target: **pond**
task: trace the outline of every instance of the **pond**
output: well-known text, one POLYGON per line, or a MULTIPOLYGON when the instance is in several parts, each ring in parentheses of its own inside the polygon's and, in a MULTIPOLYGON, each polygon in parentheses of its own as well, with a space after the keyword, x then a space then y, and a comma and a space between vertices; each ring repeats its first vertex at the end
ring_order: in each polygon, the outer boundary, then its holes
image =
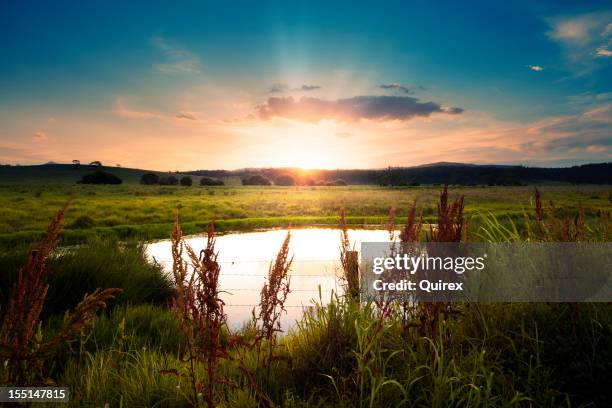
MULTIPOLYGON (((221 235, 216 238, 216 248, 221 269, 220 285, 230 328, 239 328, 250 319, 253 308, 259 303, 260 291, 265 282, 271 260, 274 259, 286 236, 287 229, 221 235)), ((339 229, 309 228, 291 230, 290 255, 295 256, 291 270, 290 292, 286 304, 287 313, 282 315, 281 324, 284 330, 292 327, 301 316, 305 308, 312 306, 314 300, 320 300, 327 304, 333 291, 342 294, 341 269, 339 261, 340 233, 339 229)), ((150 243, 146 247, 147 256, 161 265, 168 274, 172 273, 171 245, 169 239, 150 243)), ((389 240, 389 233, 384 230, 349 230, 349 238, 359 252, 361 242, 385 242, 389 240)), ((206 236, 199 235, 184 238, 186 242, 198 253, 206 245, 206 236)))

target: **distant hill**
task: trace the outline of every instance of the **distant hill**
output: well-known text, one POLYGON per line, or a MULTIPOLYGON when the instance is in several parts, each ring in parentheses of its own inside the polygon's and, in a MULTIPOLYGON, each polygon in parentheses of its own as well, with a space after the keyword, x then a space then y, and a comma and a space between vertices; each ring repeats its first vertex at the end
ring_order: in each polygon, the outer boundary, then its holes
MULTIPOLYGON (((102 170, 115 175, 122 179, 123 183, 132 184, 139 183, 142 175, 150 170, 106 166, 98 166, 83 164, 76 166, 69 164, 65 164, 48 163, 42 165, 14 166, 0 165, 0 184, 15 184, 28 183, 26 184, 76 183, 86 174, 91 173, 97 170, 102 170)), ((152 171, 160 176, 171 174, 167 172, 152 171)), ((171 173, 178 177, 184 174, 171 173)))
MULTIPOLYGON (((515 185, 561 183, 584 184, 612 184, 612 163, 603 163, 557 168, 548 168, 500 165, 481 165, 458 163, 441 162, 413 167, 393 167, 381 169, 304 170, 297 168, 254 168, 235 170, 196 170, 173 174, 178 177, 185 175, 194 176, 194 185, 203 176, 225 179, 227 185, 238 184, 240 178, 255 174, 261 174, 273 180, 282 175, 290 175, 300 184, 306 185, 342 179, 349 184, 362 184, 396 186, 426 184, 487 185, 515 185)), ((99 169, 115 174, 128 184, 139 183, 141 175, 152 170, 102 166, 61 164, 52 164, 21 166, 0 165, 0 184, 39 183, 76 183, 86 174, 99 169)), ((161 176, 170 174, 167 172, 153 171, 161 176)))

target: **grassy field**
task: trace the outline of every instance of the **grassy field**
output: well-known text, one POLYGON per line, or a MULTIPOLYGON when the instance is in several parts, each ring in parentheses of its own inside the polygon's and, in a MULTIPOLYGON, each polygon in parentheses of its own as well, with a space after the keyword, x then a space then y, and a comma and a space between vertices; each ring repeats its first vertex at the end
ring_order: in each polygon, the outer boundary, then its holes
MULTIPOLYGON (((0 185, 0 245, 7 246, 30 242, 41 235, 53 214, 67 201, 71 202, 62 236, 66 244, 83 242, 92 237, 110 236, 122 239, 149 239, 166 238, 170 232, 174 209, 179 208, 185 233, 201 233, 208 222, 214 217, 218 231, 240 230, 282 226, 337 225, 339 208, 345 207, 349 224, 358 225, 381 226, 387 216, 389 207, 394 206, 401 221, 414 200, 418 199, 426 221, 432 221, 435 215, 440 186, 405 188, 388 188, 369 186, 331 187, 216 187, 144 186, 133 184, 114 186, 74 185, 66 183, 47 185, 0 185)), ((499 217, 521 218, 533 199, 533 187, 451 187, 452 194, 463 194, 466 198, 466 216, 491 213, 499 217)), ((587 217, 594 216, 602 209, 610 208, 612 201, 612 189, 608 186, 540 186, 543 196, 565 211, 584 209, 587 217)), ((474 218, 472 222, 475 227, 480 220, 474 218)))
MULTIPOLYGON (((215 292, 183 292, 162 273, 160 265, 150 265, 140 244, 95 237, 87 244, 53 254, 46 261, 54 273, 49 274, 34 260, 31 275, 41 274, 49 285, 41 316, 28 327, 39 327, 23 337, 18 324, 33 314, 27 301, 15 313, 8 304, 19 267, 28 262, 25 249, 0 252, 0 310, 4 319, 0 355, 7 362, 0 369, 0 379, 9 384, 55 384, 71 387, 71 406, 175 407, 206 406, 233 407, 538 407, 607 406, 612 395, 608 377, 612 367, 612 307, 608 304, 503 304, 457 303, 439 308, 437 303, 421 304, 414 308, 358 302, 347 296, 333 296, 328 303, 317 299, 290 333, 266 335, 263 328, 270 320, 254 314, 254 322, 240 330, 231 330, 209 316, 189 323, 178 302, 185 297, 207 296, 196 308, 201 312, 218 303, 215 292), (74 319, 69 310, 79 310, 79 300, 97 288, 122 288, 123 292, 106 301, 107 310, 74 319), (77 327, 63 342, 52 342, 72 327, 77 327), (214 327, 220 328, 213 342, 211 333, 214 327), (17 328, 18 336, 6 327, 17 328)), ((383 219, 389 205, 406 208, 417 195, 426 208, 431 209, 439 196, 440 188, 397 190, 360 187, 333 189, 234 188, 222 189, 171 188, 159 196, 159 188, 131 187, 78 187, 52 187, 36 197, 30 188, 4 189, 4 200, 20 196, 28 204, 26 214, 36 215, 37 202, 48 217, 72 193, 77 210, 67 219, 70 224, 87 214, 95 222, 103 217, 106 206, 118 217, 128 217, 135 202, 150 209, 151 220, 163 222, 180 203, 184 219, 197 219, 190 209, 204 218, 220 215, 216 210, 225 207, 227 220, 238 219, 232 209, 287 222, 311 213, 312 220, 333 220, 337 208, 343 206, 368 220, 383 219)), ((500 220, 493 214, 484 220, 490 242, 560 239, 554 223, 573 222, 577 208, 610 210, 606 187, 565 187, 543 187, 544 198, 557 201, 557 210, 545 209, 545 232, 515 232, 499 228, 500 220), (555 218, 558 212, 565 212, 569 218, 555 218)), ((521 222, 537 227, 536 215, 529 201, 533 191, 526 188, 472 188, 454 190, 466 194, 468 214, 486 211, 503 216, 512 212, 521 213, 521 222)), ((588 227, 577 224, 580 239, 600 241, 610 238, 610 220, 588 227)), ((427 210, 433 222, 445 219, 436 210, 427 210)), ((261 307, 279 294, 262 298, 261 307)), ((39 226, 31 220, 21 219, 22 224, 39 226)), ((283 312, 276 302, 273 313, 283 312)), ((136 206, 142 217, 147 212, 136 206)))
MULTIPOLYGON (((443 219, 438 210, 441 187, 389 188, 366 186, 332 187, 196 187, 123 185, 117 186, 93 186, 59 183, 0 186, 0 302, 0 316, 4 321, 0 335, 0 356, 7 362, 0 370, 0 379, 9 384, 56 384, 71 387, 71 406, 177 407, 200 406, 253 407, 434 407, 463 406, 538 407, 605 406, 612 396, 609 381, 612 357, 612 308, 607 304, 452 304, 438 310, 435 303, 411 309, 356 302, 344 296, 316 300, 290 333, 265 335, 266 318, 260 316, 240 330, 231 330, 221 322, 216 343, 197 343, 211 338, 212 317, 204 319, 204 326, 182 320, 177 301, 182 293, 160 267, 147 262, 141 240, 167 237, 172 230, 173 211, 179 208, 184 233, 202 232, 212 218, 221 231, 280 226, 338 225, 338 210, 345 207, 348 224, 383 227, 390 206, 397 207, 397 222, 403 222, 415 198, 428 223, 443 219), (44 275, 38 287, 49 285, 39 318, 28 320, 39 303, 35 283, 23 292, 13 290, 21 265, 28 264, 27 245, 41 236, 55 214, 70 199, 60 244, 84 243, 68 251, 58 250, 46 259, 50 272, 34 260, 29 273, 44 275), (121 288, 114 298, 83 305, 83 300, 99 288, 121 288), (34 300, 21 302, 22 308, 12 312, 9 300, 18 292, 27 298, 29 290, 34 300), (32 324, 16 336, 21 320, 32 324), (105 302, 107 310, 95 312, 105 302)), ((557 186, 538 186, 544 199, 546 233, 538 236, 533 187, 450 187, 451 197, 465 195, 465 215, 474 238, 497 242, 535 240, 547 241, 564 240, 563 226, 573 227, 578 211, 584 210, 587 225, 575 224, 583 232, 575 236, 588 241, 609 240, 611 223, 599 221, 599 211, 609 212, 612 198, 610 186, 557 186), (517 224, 517 231, 503 229, 510 219, 517 224)), ((281 313, 283 308, 276 303, 272 313, 281 313)), ((214 305, 217 294, 208 293, 214 305)))

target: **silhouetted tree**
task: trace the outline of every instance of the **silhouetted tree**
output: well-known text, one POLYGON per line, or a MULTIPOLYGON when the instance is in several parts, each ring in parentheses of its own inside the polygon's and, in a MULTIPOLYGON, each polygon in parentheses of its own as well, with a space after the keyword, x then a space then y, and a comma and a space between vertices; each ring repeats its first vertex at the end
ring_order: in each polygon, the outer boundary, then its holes
POLYGON ((294 177, 289 174, 282 174, 278 176, 277 176, 274 181, 275 184, 281 186, 294 186, 296 183, 294 177))
POLYGON ((205 176, 200 179, 200 185, 203 186, 221 186, 225 183, 221 180, 208 177, 205 176))
POLYGON ((180 185, 183 186, 191 186, 193 183, 192 178, 188 176, 185 176, 180 179, 180 185))
POLYGON ((168 176, 159 178, 159 184, 162 185, 178 185, 178 180, 175 176, 171 175, 168 176))
POLYGON ((270 186, 272 183, 269 179, 264 176, 259 174, 255 174, 242 179, 242 184, 245 185, 253 185, 270 186))
POLYGON ((80 165, 80 161, 75 159, 76 160, 72 160, 72 164, 74 168, 78 168, 80 165))
POLYGON ((122 183, 122 180, 117 176, 113 174, 99 170, 95 171, 95 172, 84 175, 78 183, 83 184, 106 184, 117 185, 122 183))
POLYGON ((92 162, 88 164, 91 166, 102 166, 102 163, 99 161, 92 161, 92 162))
POLYGON ((152 185, 159 184, 159 177, 156 173, 150 172, 146 173, 144 173, 141 178, 140 183, 144 185, 152 185))

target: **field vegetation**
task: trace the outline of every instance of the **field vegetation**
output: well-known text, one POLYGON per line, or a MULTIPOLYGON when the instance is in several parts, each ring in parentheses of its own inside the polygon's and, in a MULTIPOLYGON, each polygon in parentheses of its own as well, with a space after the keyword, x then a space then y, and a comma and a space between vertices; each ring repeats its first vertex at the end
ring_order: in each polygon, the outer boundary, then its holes
MULTIPOLYGON (((289 224, 295 227, 306 226, 336 226, 338 222, 338 208, 345 208, 347 224, 383 228, 389 207, 396 207, 398 220, 403 222, 414 200, 418 199, 426 222, 434 222, 436 215, 436 202, 441 186, 403 187, 399 188, 368 186, 328 187, 201 186, 195 183, 190 187, 129 184, 102 186, 61 184, 49 185, 0 185, 0 247, 14 247, 40 238, 55 210, 70 199, 71 203, 61 235, 64 244, 84 243, 91 238, 116 238, 122 240, 167 238, 172 228, 173 211, 178 208, 182 215, 182 227, 185 234, 201 233, 214 217, 218 232, 259 228, 283 227, 289 224)), ((477 228, 481 221, 481 215, 490 213, 505 221, 509 219, 520 221, 533 199, 533 187, 452 187, 466 197, 465 216, 469 219, 471 228, 477 228)), ((602 209, 609 208, 612 203, 612 191, 609 186, 578 186, 560 185, 539 187, 546 199, 555 201, 560 213, 584 210, 587 221, 594 221, 602 209)))
MULTIPOLYGON (((464 304, 424 303, 413 305, 358 301, 347 226, 356 212, 364 220, 383 218, 380 224, 401 226, 401 242, 420 240, 457 241, 468 239, 498 242, 515 241, 609 241, 611 230, 609 201, 604 188, 494 189, 455 189, 452 197, 438 188, 411 190, 349 188, 339 189, 176 189, 155 204, 168 207, 182 205, 171 226, 174 258, 173 281, 146 260, 140 244, 99 237, 71 251, 54 250, 62 222, 69 226, 77 219, 58 213, 40 244, 27 251, 4 251, 2 255, 2 355, 5 362, 0 376, 4 384, 57 384, 71 387, 73 406, 225 406, 229 407, 262 406, 418 407, 477 406, 606 406, 612 397, 609 384, 612 356, 612 308, 607 304, 464 304), (281 334, 277 323, 291 284, 290 234, 270 265, 268 278, 252 320, 239 330, 228 329, 217 282, 222 269, 216 260, 215 233, 210 222, 195 220, 190 212, 199 200, 210 196, 218 211, 226 200, 249 214, 297 216, 300 204, 341 225, 340 253, 348 295, 334 294, 331 299, 315 299, 293 330, 281 334), (183 242, 185 223, 208 223, 208 245, 201 253, 196 253, 183 242), (601 210, 597 218, 583 218, 577 208, 582 206, 590 211, 601 210), (500 215, 504 208, 517 211, 516 223, 500 215), (427 235, 424 224, 428 218, 439 227, 427 235), (28 300, 41 308, 39 314, 31 315, 28 300), (540 197, 547 199, 563 198, 554 208, 540 197), (479 215, 481 224, 468 226, 470 217, 479 215), (24 329, 11 330, 21 321, 29 323, 24 329), (37 277, 37 284, 28 286, 29 277, 37 277), (191 262, 184 263, 181 252, 188 254, 191 262), (400 205, 390 211, 389 203, 400 205)), ((92 199, 126 206, 142 197, 129 192, 152 192, 144 187, 112 190, 99 187, 92 199)), ((30 199, 44 198, 49 206, 69 199, 56 188, 30 199)), ((79 186, 71 204, 72 208, 93 191, 79 186)), ((88 211, 93 222, 102 214, 88 211)))

